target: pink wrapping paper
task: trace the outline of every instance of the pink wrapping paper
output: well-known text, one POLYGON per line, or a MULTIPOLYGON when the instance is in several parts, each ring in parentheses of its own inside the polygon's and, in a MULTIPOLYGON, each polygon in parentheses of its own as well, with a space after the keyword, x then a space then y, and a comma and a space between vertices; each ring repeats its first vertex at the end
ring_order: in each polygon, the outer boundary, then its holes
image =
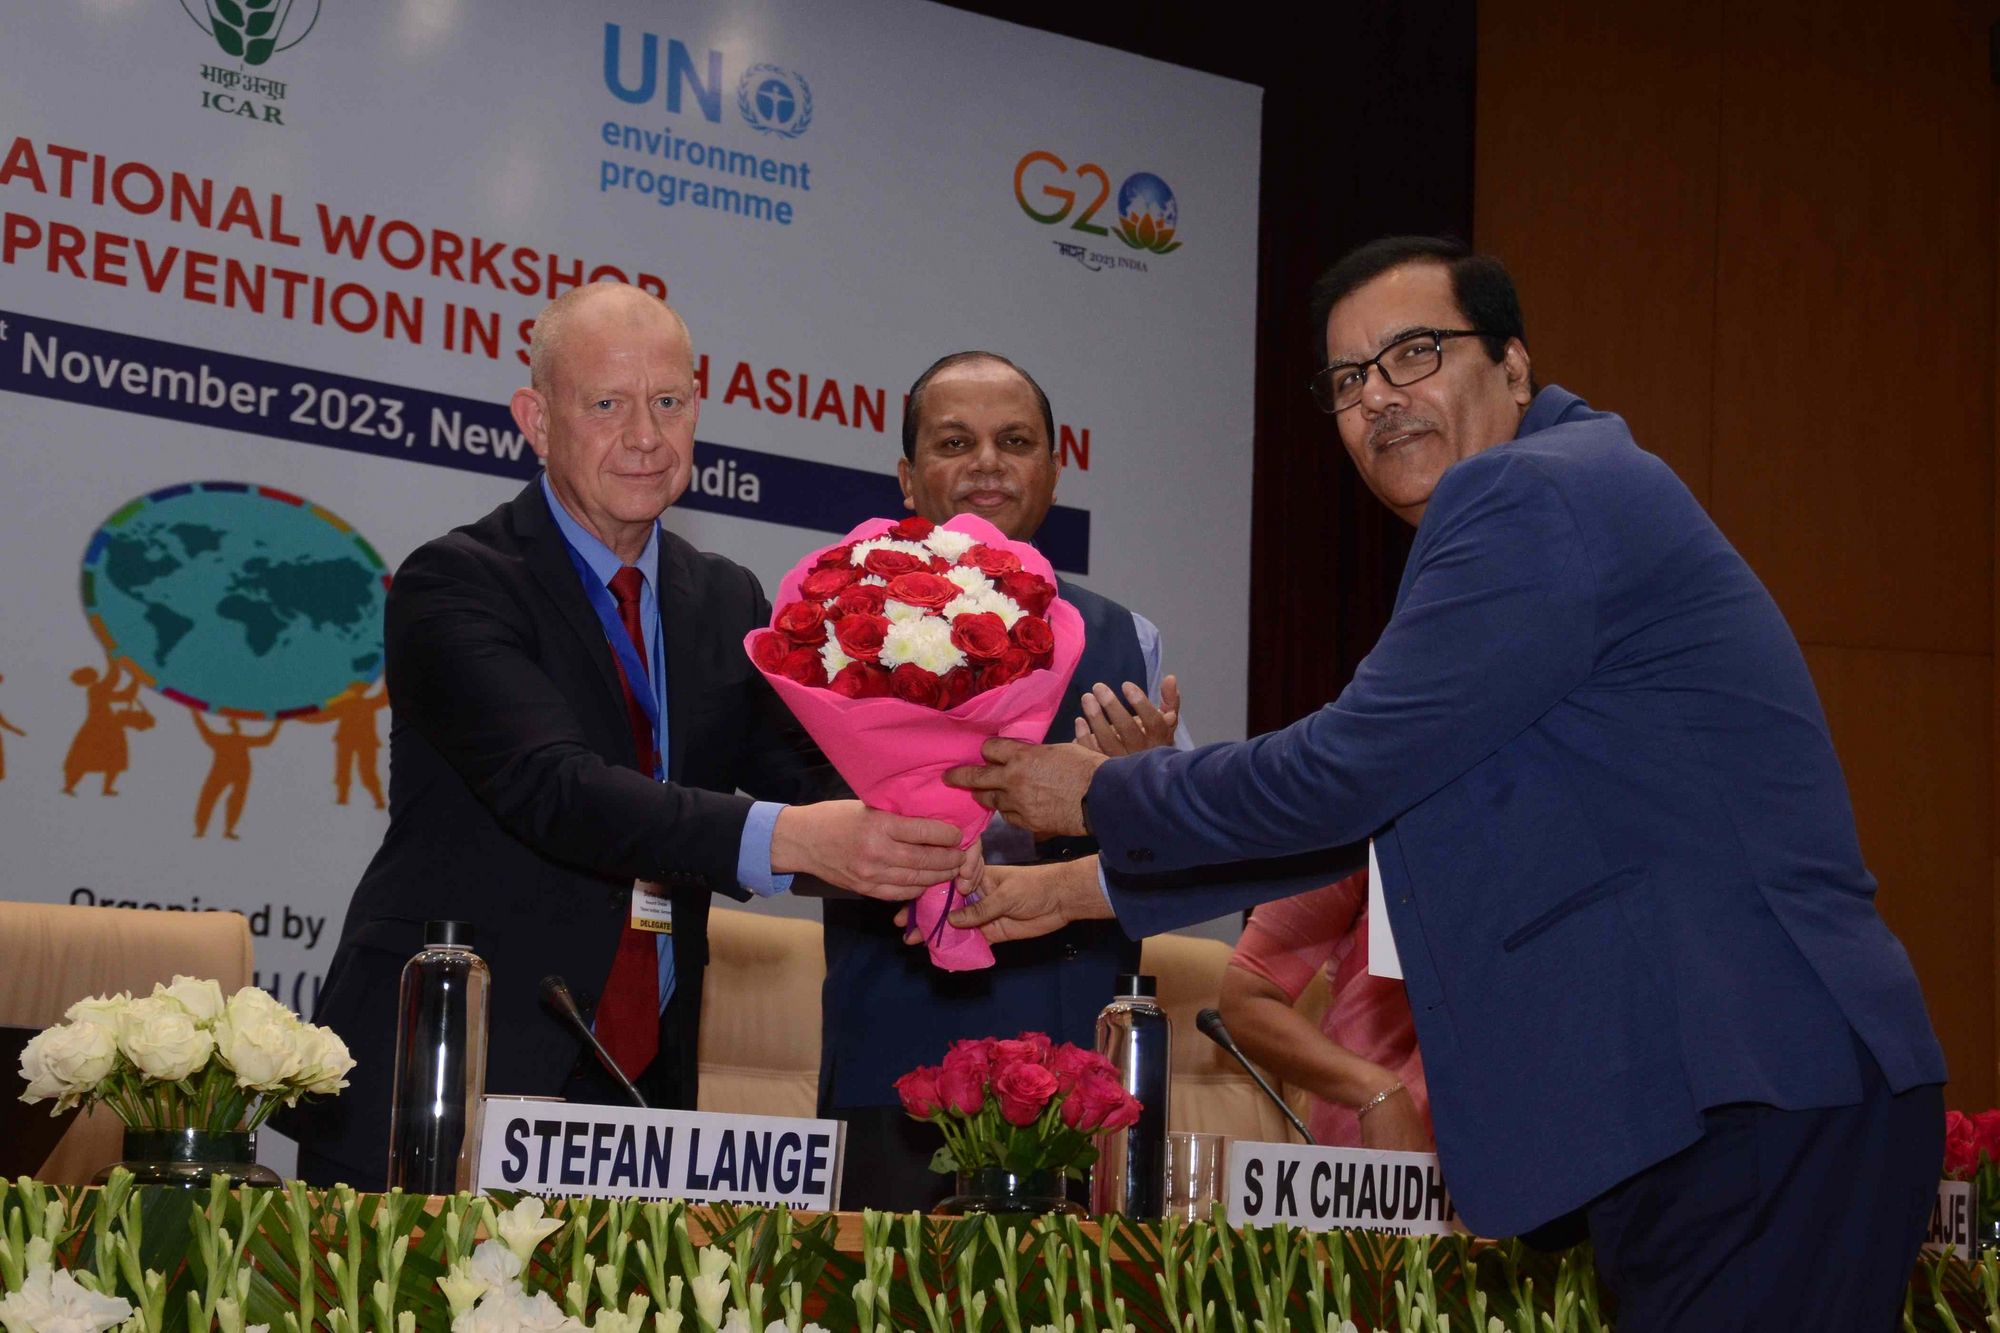
MULTIPOLYGON (((896 698, 852 699, 826 688, 805 685, 769 671, 764 676, 861 800, 870 806, 903 815, 941 820, 961 829, 961 849, 977 839, 990 821, 990 812, 969 793, 943 784, 941 775, 951 767, 982 762, 981 745, 996 736, 1040 744, 1058 710, 1085 644, 1080 613, 1058 596, 1045 614, 1055 639, 1052 664, 944 712, 896 698)), ((954 887, 948 882, 930 886, 913 904, 913 919, 926 938, 933 964, 950 972, 991 967, 993 952, 979 931, 954 928, 945 918, 954 905, 954 887)), ((1055 584, 1054 570, 1030 544, 1010 540, 986 520, 962 514, 939 526, 970 535, 985 545, 1013 551, 1025 569, 1055 584)), ((775 607, 801 599, 800 584, 825 549, 884 536, 895 520, 872 519, 856 527, 840 541, 811 552, 782 579, 775 607)), ((745 653, 765 629, 746 635, 745 653)))

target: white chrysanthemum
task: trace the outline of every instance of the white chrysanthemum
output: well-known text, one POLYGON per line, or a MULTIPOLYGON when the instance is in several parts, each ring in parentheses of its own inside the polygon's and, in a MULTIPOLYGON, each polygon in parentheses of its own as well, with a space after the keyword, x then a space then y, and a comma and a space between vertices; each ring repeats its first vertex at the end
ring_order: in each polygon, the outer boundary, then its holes
POLYGON ((827 639, 820 651, 820 659, 829 681, 854 660, 842 651, 833 635, 829 634, 827 639))
POLYGON ((900 624, 914 622, 929 615, 925 608, 890 598, 885 604, 884 614, 892 624, 900 624))
POLYGON ((903 552, 928 562, 932 557, 932 551, 922 543, 884 537, 860 542, 854 546, 850 559, 852 564, 858 566, 863 565, 868 554, 876 550, 890 550, 903 552))
POLYGON ((965 663, 965 655, 951 642, 951 627, 948 621, 932 617, 891 624, 886 636, 880 657, 881 664, 892 669, 906 662, 911 662, 939 676, 965 663))
POLYGON ((955 562, 968 550, 979 542, 970 534, 940 527, 932 530, 923 541, 930 551, 947 560, 955 562))
POLYGON ((996 590, 989 590, 983 593, 965 593, 946 605, 942 614, 948 622, 959 615, 988 612, 998 615, 1009 630, 1026 613, 1015 600, 996 590))
POLYGON ((956 566, 943 575, 959 587, 962 592, 969 594, 982 594, 993 590, 994 586, 990 578, 977 568, 969 566, 956 566))

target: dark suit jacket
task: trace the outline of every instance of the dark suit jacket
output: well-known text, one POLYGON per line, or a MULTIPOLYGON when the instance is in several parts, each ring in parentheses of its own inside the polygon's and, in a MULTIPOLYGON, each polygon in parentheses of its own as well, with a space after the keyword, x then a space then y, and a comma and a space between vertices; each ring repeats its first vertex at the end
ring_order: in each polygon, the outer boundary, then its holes
MULTIPOLYGON (((698 998, 706 957, 705 925, 711 891, 745 896, 735 880, 740 841, 751 797, 790 801, 820 794, 834 778, 746 656, 743 635, 770 620, 768 603, 751 573, 663 531, 658 575, 668 688, 668 783, 639 773, 613 657, 537 481, 481 520, 418 548, 397 571, 386 609, 387 688, 392 703, 390 829, 354 894, 314 1018, 341 1033, 358 1061, 348 1090, 278 1124, 349 1169, 352 1184, 379 1183, 384 1173, 397 980, 430 918, 471 920, 492 975, 488 1091, 556 1095, 579 1054, 577 1042, 538 1008, 538 981, 561 973, 588 1011, 609 969, 637 877, 664 883, 674 896, 676 992, 698 998)), ((663 1033, 661 1058, 680 1060, 684 1086, 693 1095, 698 1005, 687 1004, 681 1031, 663 1033)))
MULTIPOLYGON (((1100 766, 1088 802, 1107 865, 1122 872, 1171 870, 1377 837, 1383 885, 1422 1048, 1445 1173, 1468 1223, 1485 1234, 1513 1234, 1564 1213, 1700 1137, 1704 1107, 1743 1101, 1801 1108, 1849 1104, 1860 1097, 1859 1036, 1896 1091, 1944 1079, 1944 1063, 1907 955, 1877 913, 1837 758, 1802 654, 1770 596, 1669 467, 1636 446, 1622 421, 1553 386, 1536 397, 1515 440, 1455 464, 1441 479, 1419 528, 1391 622, 1339 700, 1289 728, 1239 744, 1139 755, 1100 766)), ((1146 889, 1143 879, 1113 886, 1121 921, 1147 931, 1238 908, 1258 890, 1146 889)))

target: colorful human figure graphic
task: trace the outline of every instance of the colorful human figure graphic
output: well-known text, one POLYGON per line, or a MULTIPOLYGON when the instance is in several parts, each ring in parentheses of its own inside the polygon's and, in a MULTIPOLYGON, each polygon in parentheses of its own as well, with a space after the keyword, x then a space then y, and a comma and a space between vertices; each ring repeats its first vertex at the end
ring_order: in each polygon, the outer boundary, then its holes
POLYGON ((213 752, 211 768, 199 794, 195 816, 195 837, 204 837, 217 800, 227 793, 228 798, 224 810, 224 839, 238 840, 236 828, 244 807, 251 777, 250 750, 270 745, 282 725, 282 719, 273 722, 269 731, 260 734, 244 733, 240 720, 231 717, 227 730, 209 727, 201 712, 192 712, 196 727, 213 752))
POLYGON ((64 794, 73 796, 80 779, 94 772, 103 775, 102 795, 116 796, 115 781, 129 766, 129 749, 125 731, 150 729, 155 719, 137 700, 140 682, 137 676, 128 672, 121 660, 111 660, 101 674, 93 667, 82 667, 71 674, 70 681, 86 690, 86 717, 69 748, 64 763, 64 794))
MULTIPOLYGON (((4 715, 0 713, 0 732, 10 732, 17 736, 25 737, 27 733, 13 724, 4 715)), ((0 736, 0 781, 5 779, 5 763, 4 736, 0 736)), ((4 677, 0 677, 0 681, 4 681, 4 677)))
POLYGON ((348 805, 353 778, 357 775, 379 811, 386 807, 378 769, 380 743, 376 726, 376 714, 388 705, 385 687, 369 694, 367 684, 357 682, 314 712, 295 719, 306 723, 334 723, 334 780, 337 804, 348 805))

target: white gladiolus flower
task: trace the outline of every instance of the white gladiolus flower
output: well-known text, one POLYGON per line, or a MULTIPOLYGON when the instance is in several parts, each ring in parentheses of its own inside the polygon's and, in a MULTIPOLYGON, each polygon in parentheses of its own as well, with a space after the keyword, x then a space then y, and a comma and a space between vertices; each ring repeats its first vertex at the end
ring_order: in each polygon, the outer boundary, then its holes
POLYGON ((722 1310, 730 1291, 728 1276, 730 1257, 728 1253, 713 1246, 704 1246, 697 1255, 699 1271, 689 1282, 689 1290, 695 1303, 698 1320, 714 1327, 721 1323, 722 1310))
POLYGON ((1024 609, 1010 597, 990 587, 984 593, 968 592, 947 604, 942 613, 948 622, 961 614, 989 612, 999 615, 1008 630, 1025 614, 1024 609))
POLYGON ((36 1035, 21 1052, 19 1073, 29 1084, 20 1099, 32 1103, 56 1097, 55 1111, 65 1110, 93 1090, 114 1069, 119 1049, 113 1028, 84 1019, 52 1027, 36 1035))
POLYGON ((990 578, 979 569, 969 566, 956 566, 945 573, 944 577, 954 583, 966 594, 981 594, 992 591, 994 586, 990 578))
POLYGON ((134 1316, 134 1308, 126 1299, 94 1293, 81 1285, 69 1272, 38 1264, 26 1277, 20 1289, 0 1300, 0 1322, 12 1333, 104 1333, 134 1316))
POLYGON ((461 1260, 452 1264, 446 1274, 438 1279, 437 1284, 447 1301, 450 1313, 455 1318, 470 1309, 491 1286, 492 1282, 473 1274, 469 1261, 461 1260))
POLYGON ((890 599, 885 601, 884 615, 893 625, 913 622, 923 618, 929 614, 924 608, 894 599, 890 599))
POLYGON ((161 991, 131 1004, 121 1014, 117 1029, 117 1043, 128 1060, 147 1078, 178 1083, 206 1066, 216 1046, 214 1037, 196 1025, 196 1020, 179 1001, 161 991))
POLYGON ((546 1218, 541 1198, 529 1196, 498 1216, 495 1228, 500 1239, 524 1265, 541 1242, 564 1225, 562 1219, 546 1218))
POLYGON ((297 1077, 304 1092, 319 1095, 335 1093, 348 1086, 345 1075, 353 1069, 356 1063, 343 1040, 328 1027, 305 1024, 300 1035, 301 1067, 297 1077))
POLYGON ((564 1313, 545 1292, 537 1292, 531 1297, 514 1286, 495 1290, 482 1298, 475 1307, 454 1317, 451 1326, 452 1333, 586 1333, 584 1325, 564 1313))
POLYGON ((169 985, 155 984, 152 999, 166 997, 177 1003, 199 1024, 205 1026, 211 1025, 222 1016, 226 1002, 218 983, 211 979, 202 979, 176 974, 169 985))
POLYGON ((957 561, 965 552, 978 543, 976 538, 967 533, 941 527, 933 529, 926 537, 923 544, 934 554, 949 561, 957 561))
POLYGON ((876 550, 891 550, 906 553, 928 562, 932 557, 932 551, 921 542, 906 541, 884 537, 860 542, 855 545, 850 556, 851 563, 856 566, 864 565, 867 555, 876 550))
POLYGON ((260 990, 246 987, 230 999, 214 1030, 215 1049, 229 1069, 236 1073, 237 1086, 266 1092, 283 1091, 301 1070, 303 1053, 300 1032, 304 1025, 288 1010, 260 990), (261 997, 262 1003, 248 997, 261 997))
POLYGON ((892 624, 887 632, 880 656, 881 665, 892 669, 905 662, 911 662, 940 676, 965 663, 965 656, 951 641, 951 626, 948 621, 932 617, 892 624))
POLYGON ((120 992, 113 995, 88 997, 71 1005, 65 1013, 64 1018, 70 1022, 89 1022, 116 1029, 118 1015, 133 1001, 129 992, 120 992))
POLYGON ((756 1333, 750 1323, 748 1315, 740 1309, 731 1309, 718 1327, 717 1333, 756 1333))
POLYGON ((478 1244, 465 1264, 466 1275, 489 1286, 503 1286, 514 1282, 524 1270, 524 1260, 500 1240, 490 1238, 478 1244))
POLYGON ((826 642, 821 646, 820 657, 824 671, 830 680, 854 660, 841 650, 833 635, 829 634, 826 642))

